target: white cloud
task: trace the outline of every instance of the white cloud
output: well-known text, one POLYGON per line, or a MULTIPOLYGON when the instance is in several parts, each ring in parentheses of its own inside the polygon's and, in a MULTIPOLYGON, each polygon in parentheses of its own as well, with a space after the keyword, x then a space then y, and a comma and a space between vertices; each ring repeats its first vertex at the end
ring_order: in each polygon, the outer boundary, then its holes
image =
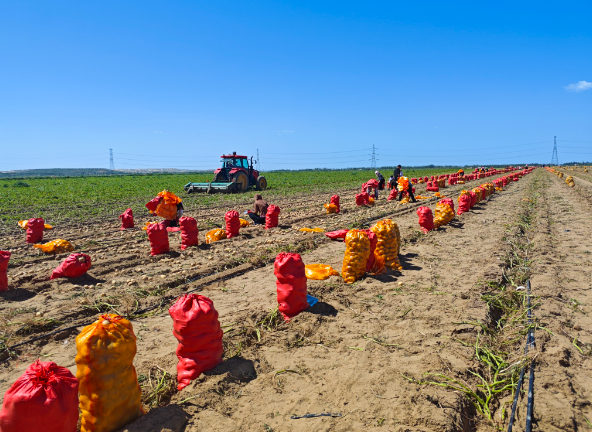
POLYGON ((578 83, 567 85, 566 90, 573 92, 580 92, 585 90, 592 89, 592 82, 582 81, 576 82, 578 83))

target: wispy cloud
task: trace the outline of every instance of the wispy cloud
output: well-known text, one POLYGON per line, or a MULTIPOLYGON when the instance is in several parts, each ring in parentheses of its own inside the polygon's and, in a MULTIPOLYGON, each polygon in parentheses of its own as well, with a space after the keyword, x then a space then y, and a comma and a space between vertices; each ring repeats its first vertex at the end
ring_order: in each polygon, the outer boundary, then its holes
POLYGON ((567 91, 574 92, 579 92, 587 90, 592 89, 592 82, 582 81, 576 82, 578 83, 568 85, 566 88, 567 91))
POLYGON ((292 130, 283 130, 281 131, 275 131, 279 134, 277 135, 281 135, 283 133, 294 133, 294 131, 292 130))

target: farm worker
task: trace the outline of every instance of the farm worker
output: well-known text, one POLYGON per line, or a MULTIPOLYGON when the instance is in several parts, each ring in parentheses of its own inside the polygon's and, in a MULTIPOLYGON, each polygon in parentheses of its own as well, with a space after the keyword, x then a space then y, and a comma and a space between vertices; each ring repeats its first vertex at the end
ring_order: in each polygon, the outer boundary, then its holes
POLYGON ((393 178, 393 182, 392 187, 395 188, 397 187, 399 177, 402 176, 402 172, 401 165, 399 165, 394 169, 393 178))
POLYGON ((175 219, 170 220, 169 227, 178 227, 178 223, 181 216, 183 215, 184 211, 183 205, 182 202, 181 202, 176 205, 177 206, 177 210, 176 217, 175 219))
POLYGON ((463 169, 459 169, 458 173, 460 177, 463 177, 464 175, 464 171, 463 169))
POLYGON ((375 175, 377 176, 378 182, 378 189, 380 190, 384 190, 385 182, 385 180, 383 176, 379 171, 375 171, 375 175))
POLYGON ((400 177, 399 186, 399 192, 398 201, 401 201, 404 193, 405 191, 404 187, 406 182, 407 190, 410 200, 413 202, 417 202, 414 196, 412 188, 412 183, 405 177, 400 177))
POLYGON ((376 200, 378 197, 378 192, 379 184, 375 179, 371 179, 364 185, 366 190, 369 196, 375 195, 373 196, 376 200))
POLYGON ((267 213, 268 203, 264 200, 260 194, 256 194, 255 197, 254 208, 254 212, 249 211, 246 213, 253 221, 257 225, 261 224, 265 225, 265 217, 267 213))
POLYGON ((391 189, 393 188, 394 182, 394 177, 391 175, 389 178, 388 184, 388 188, 391 189))

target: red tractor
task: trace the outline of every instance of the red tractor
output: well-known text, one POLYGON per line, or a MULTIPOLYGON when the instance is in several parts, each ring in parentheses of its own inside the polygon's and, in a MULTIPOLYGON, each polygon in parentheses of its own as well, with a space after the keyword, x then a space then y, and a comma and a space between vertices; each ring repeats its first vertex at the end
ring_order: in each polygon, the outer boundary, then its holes
POLYGON ((234 151, 232 155, 222 155, 221 158, 222 167, 215 170, 212 182, 204 183, 189 183, 183 187, 187 193, 201 192, 212 193, 235 193, 244 192, 253 186, 257 190, 264 190, 268 187, 265 177, 259 175, 259 172, 253 168, 253 156, 249 165, 248 156, 239 156, 234 151))

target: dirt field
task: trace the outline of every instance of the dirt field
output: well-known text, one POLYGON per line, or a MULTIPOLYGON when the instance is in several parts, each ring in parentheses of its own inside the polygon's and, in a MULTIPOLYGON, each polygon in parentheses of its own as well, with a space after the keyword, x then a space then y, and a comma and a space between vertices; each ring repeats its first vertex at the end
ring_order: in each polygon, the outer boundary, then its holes
MULTIPOLYGON (((514 385, 521 368, 535 367, 533 430, 547 431, 592 429, 592 348, 591 321, 592 249, 590 212, 592 183, 582 177, 574 189, 544 169, 537 169, 443 227, 424 235, 419 230, 415 209, 421 205, 435 206, 437 198, 403 206, 387 202, 384 192, 374 208, 356 208, 353 197, 357 190, 340 190, 343 213, 327 216, 322 206, 335 191, 319 197, 298 196, 272 202, 282 208, 279 227, 267 231, 255 225, 242 230, 240 237, 181 251, 179 234, 170 234, 171 253, 150 258, 147 236, 140 228, 121 232, 117 217, 89 226, 67 226, 46 232, 46 239, 65 238, 93 257, 93 267, 84 278, 48 280, 50 273, 67 254, 47 258, 25 245, 23 231, 4 237, 0 246, 13 252, 9 272, 10 290, 2 295, 0 314, 4 343, 10 347, 54 331, 50 337, 22 345, 4 356, 0 373, 1 395, 34 359, 51 360, 75 372, 75 335, 102 312, 130 315, 139 344, 135 364, 140 377, 163 377, 167 387, 155 393, 148 379, 141 381, 148 414, 125 430, 131 431, 357 431, 368 428, 389 431, 492 431, 507 427, 514 385), (273 260, 279 251, 300 252, 305 263, 329 263, 340 272, 345 246, 322 235, 298 232, 304 226, 330 230, 365 226, 387 216, 398 223, 402 236, 401 272, 369 277, 348 286, 337 276, 324 281, 308 281, 308 292, 320 301, 287 324, 275 319, 271 312, 277 307, 273 260), (175 391, 176 343, 167 309, 173 299, 184 292, 198 292, 212 299, 224 330, 225 361, 180 392, 175 391), (524 356, 527 329, 525 293, 520 287, 529 277, 532 285, 532 312, 537 346, 524 356), (290 419, 309 413, 332 413, 340 416, 290 419), (504 366, 494 364, 483 360, 490 351, 504 366), (466 387, 487 403, 479 404, 459 383, 466 387), (510 389, 497 386, 503 379, 511 383, 510 389)), ((188 211, 200 224, 200 243, 207 229, 221 225, 226 207, 188 211)), ((527 379, 519 400, 514 431, 525 430, 527 379)), ((494 177, 442 189, 441 193, 456 200, 461 189, 472 188, 494 177)), ((149 218, 136 217, 137 228, 149 218)), ((426 195, 423 185, 417 185, 419 194, 426 195)))

